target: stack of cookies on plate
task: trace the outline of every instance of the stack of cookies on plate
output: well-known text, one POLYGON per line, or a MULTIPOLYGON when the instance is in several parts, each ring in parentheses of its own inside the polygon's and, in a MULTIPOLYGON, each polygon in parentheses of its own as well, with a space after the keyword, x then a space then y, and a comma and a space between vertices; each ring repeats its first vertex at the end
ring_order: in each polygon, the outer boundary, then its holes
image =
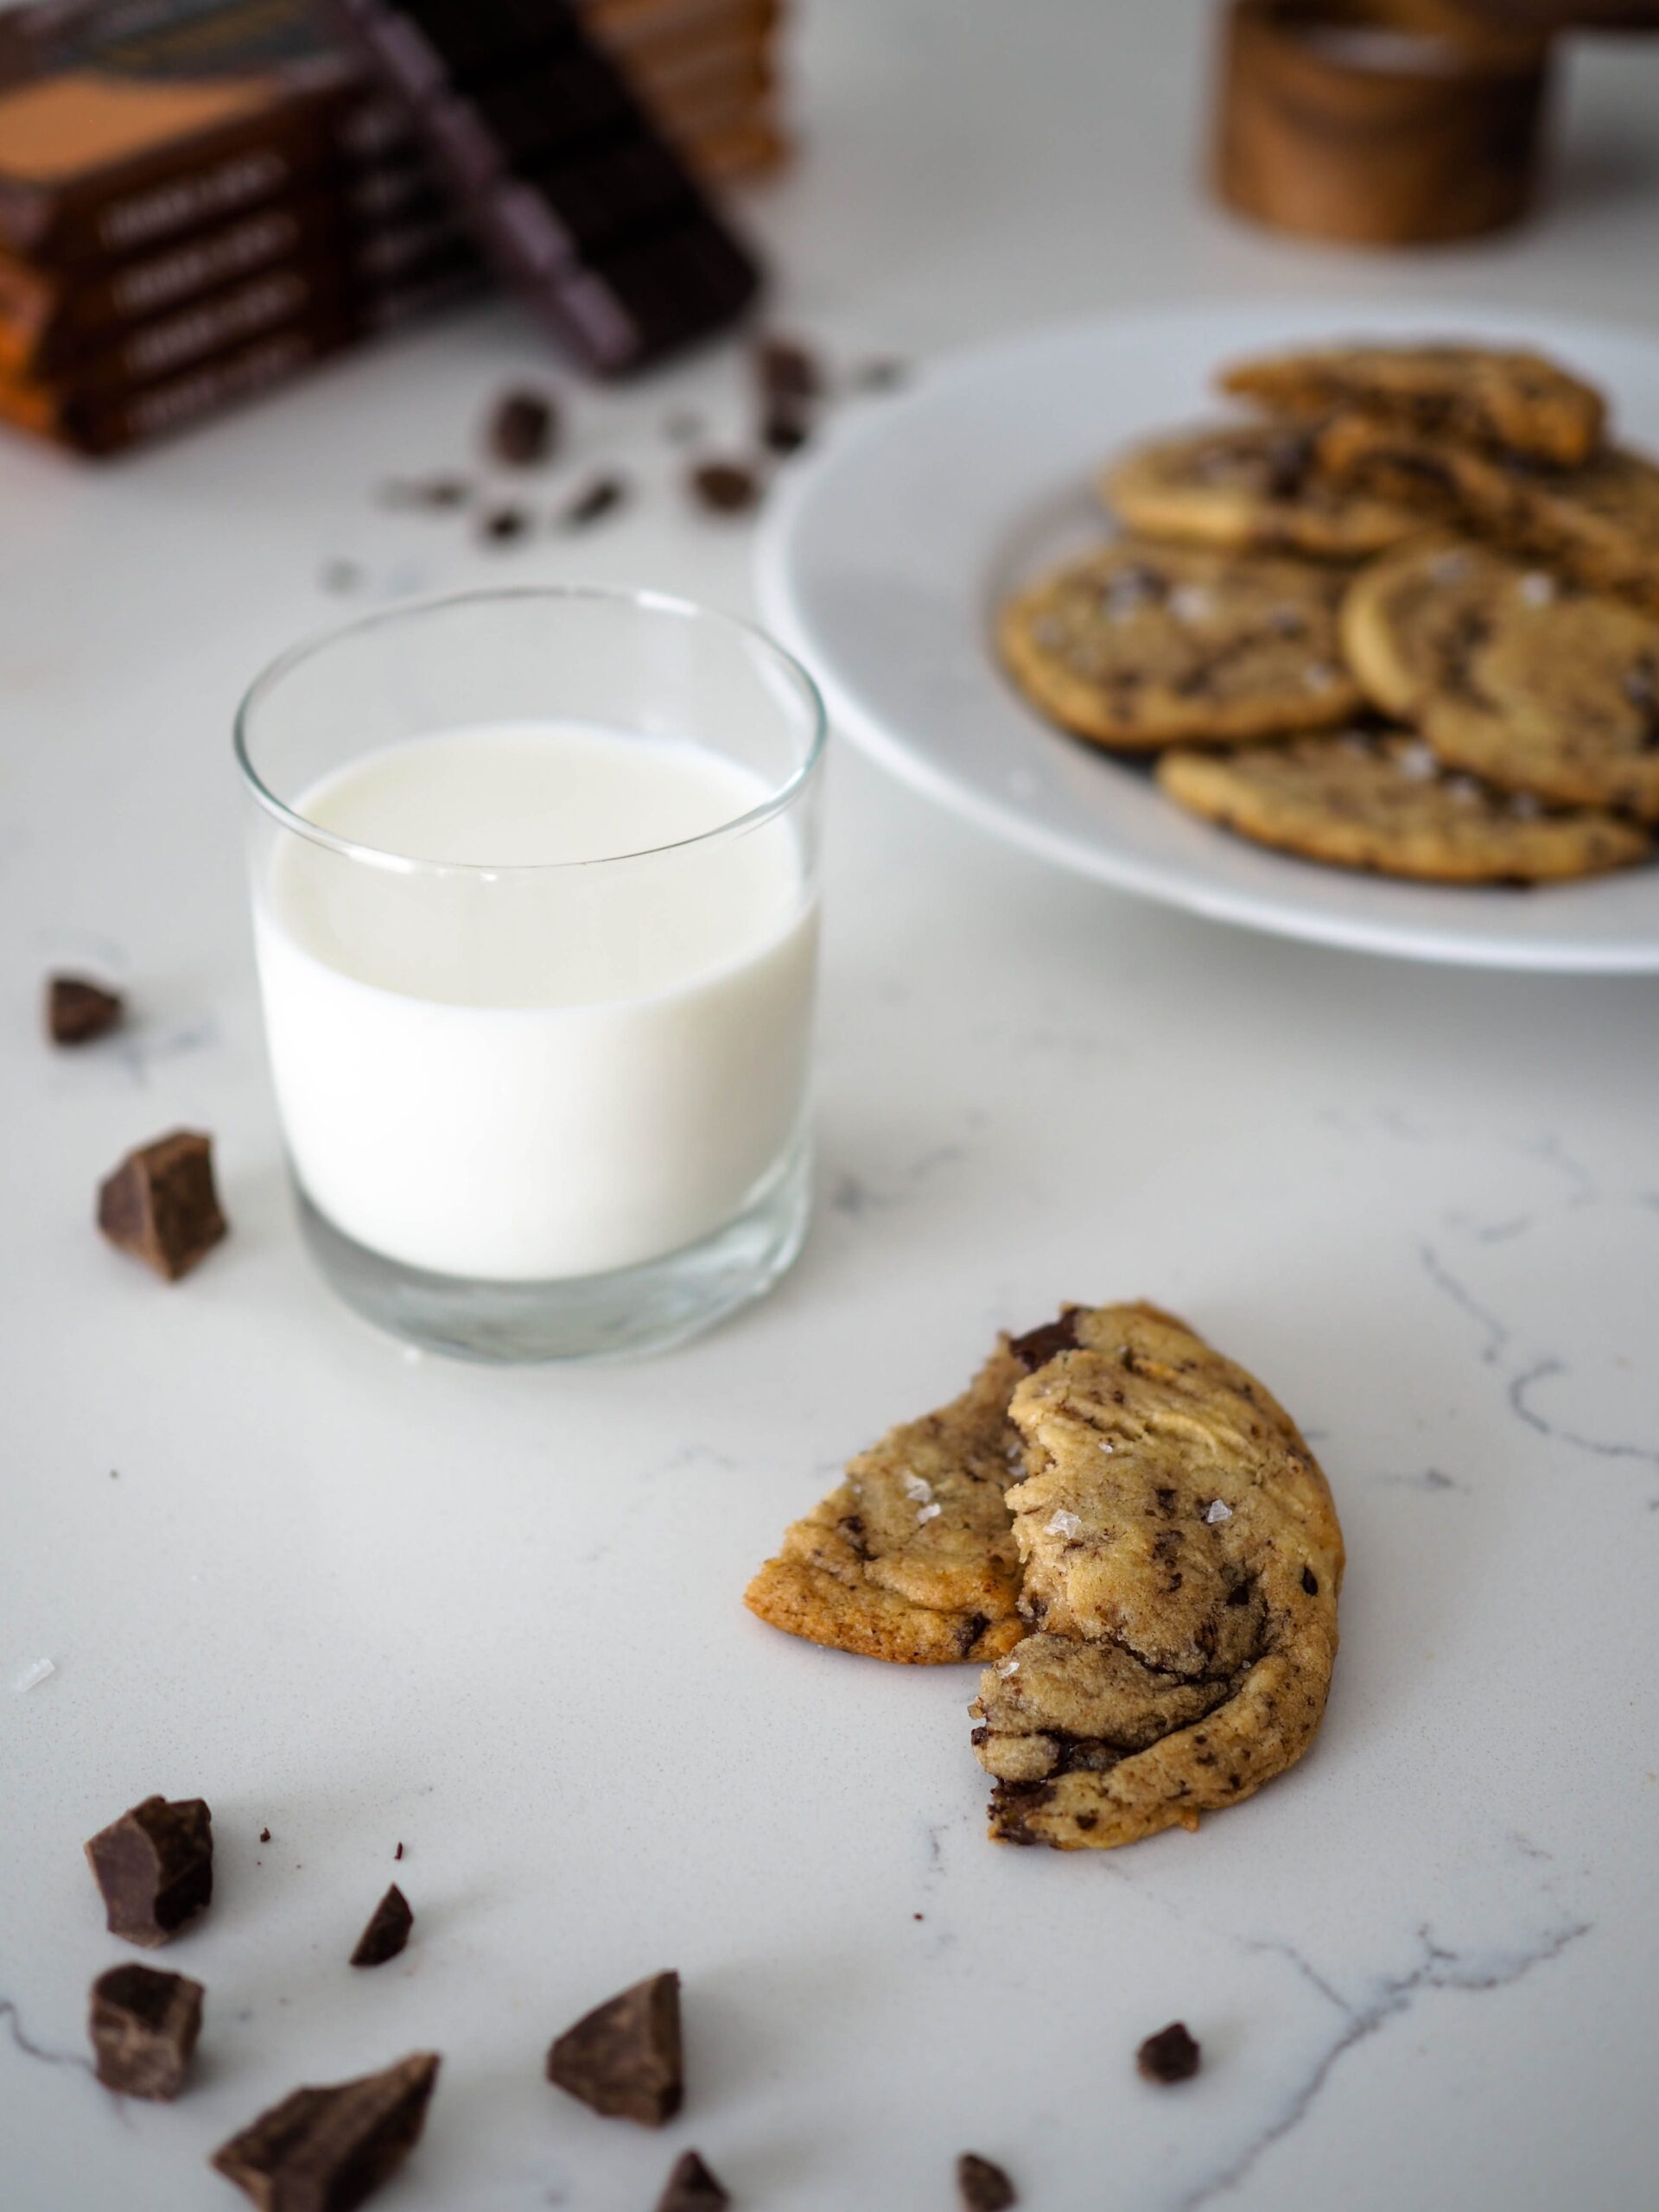
POLYGON ((1518 885, 1590 875, 1647 859, 1659 815, 1659 466, 1611 442, 1602 395, 1538 355, 1460 345, 1358 345, 1237 363, 1219 381, 1260 413, 1140 446, 1105 469, 1098 489, 1123 534, 1014 597, 1001 611, 998 638, 1004 664, 1029 701, 1071 732, 1122 753, 1158 753, 1157 782, 1179 804, 1262 843, 1338 865, 1443 881, 1518 885))

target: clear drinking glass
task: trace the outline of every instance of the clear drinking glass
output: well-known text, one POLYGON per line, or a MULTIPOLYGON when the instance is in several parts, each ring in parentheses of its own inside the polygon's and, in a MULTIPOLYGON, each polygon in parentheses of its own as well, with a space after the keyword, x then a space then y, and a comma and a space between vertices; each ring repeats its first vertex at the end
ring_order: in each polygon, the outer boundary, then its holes
POLYGON ((248 801, 255 934, 270 1058, 303 1235, 337 1294, 372 1321, 427 1347, 485 1359, 556 1359, 642 1351, 683 1338, 766 1291, 799 1251, 810 1206, 806 1085, 815 964, 823 711, 812 682, 782 650, 747 624, 653 594, 536 588, 474 594, 386 610, 290 652, 257 680, 238 714, 235 744, 248 801))

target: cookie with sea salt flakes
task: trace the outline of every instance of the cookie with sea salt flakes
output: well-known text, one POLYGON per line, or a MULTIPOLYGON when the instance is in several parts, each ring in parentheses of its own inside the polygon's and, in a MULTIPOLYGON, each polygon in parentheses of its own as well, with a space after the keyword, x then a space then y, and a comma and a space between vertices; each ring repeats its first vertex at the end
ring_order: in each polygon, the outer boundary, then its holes
POLYGON ((1352 717, 1360 695, 1343 661, 1336 628, 1343 572, 1310 562, 1130 538, 1107 545, 1014 595, 1001 610, 996 636, 1004 665, 1025 696, 1044 714, 1073 733, 1114 749, 1146 752, 1172 742, 1224 743, 1333 725, 1352 717))
POLYGON ((1183 807, 1255 842, 1314 860, 1398 876, 1457 883, 1533 883, 1582 877, 1639 861, 1649 850, 1650 840, 1637 825, 1604 811, 1581 810, 1552 815, 1529 794, 1503 792, 1441 765, 1429 747, 1413 733, 1391 731, 1315 736, 1223 754, 1177 749, 1161 755, 1156 772, 1160 789, 1183 807))
POLYGON ((974 1739, 980 1762, 997 1778, 990 1811, 994 1839, 1068 1849, 1116 1847, 1241 1801, 1302 1757, 1324 1713, 1337 1647, 1337 1599, 1344 1560, 1341 1534, 1325 1478, 1293 1420, 1258 1382, 1173 1317, 1132 1306, 1097 1315, 1090 1344, 1060 1353, 1016 1389, 1009 1408, 1031 1472, 1007 1493, 1025 1575, 1020 1609, 1033 1632, 982 1678, 974 1739))
POLYGON ((1288 552, 1324 559, 1358 560, 1422 531, 1422 517, 1414 509, 1346 492, 1318 471, 1312 431, 1300 425, 1266 422, 1239 422, 1215 425, 1138 445, 1112 461, 1097 483, 1103 504, 1128 529, 1146 536, 1239 550, 1288 552))
POLYGON ((1558 365, 1532 352, 1454 343, 1368 344, 1306 350, 1241 361, 1224 370, 1218 380, 1223 390, 1299 419, 1317 421, 1344 410, 1456 444, 1491 448, 1545 464, 1570 467, 1586 461, 1600 442, 1605 405, 1599 391, 1558 365))
POLYGON ((1007 1420, 1010 1397, 1024 1377, 1064 1351, 1116 1325, 1090 1309, 1069 1306, 1057 1320, 1012 1338, 1003 1336, 967 1391, 940 1410, 897 1427, 849 1464, 844 1482, 785 1532, 779 1554, 759 1570, 744 1600, 762 1620, 811 1642, 892 1662, 924 1664, 994 1658, 1025 1633, 1016 1609, 1020 1584, 1019 1559, 1003 1493, 1025 1472, 1018 1435, 1007 1420))
POLYGON ((1481 546, 1444 544, 1402 550, 1366 568, 1352 583, 1341 613, 1342 637, 1349 660, 1372 700, 1385 711, 1414 722, 1440 760, 1507 791, 1528 792, 1554 805, 1615 808, 1659 823, 1659 616, 1566 586, 1542 569, 1529 569, 1481 546))

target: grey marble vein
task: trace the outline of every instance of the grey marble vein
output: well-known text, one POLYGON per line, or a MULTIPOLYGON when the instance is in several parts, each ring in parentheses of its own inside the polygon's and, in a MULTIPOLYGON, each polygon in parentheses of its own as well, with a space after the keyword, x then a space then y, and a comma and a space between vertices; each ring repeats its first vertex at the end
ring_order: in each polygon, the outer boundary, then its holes
POLYGON ((1546 1419, 1530 1402, 1530 1393, 1542 1383, 1570 1371, 1565 1361, 1545 1357, 1510 1380, 1508 1394, 1511 1408, 1529 1427, 1551 1440, 1601 1458, 1629 1460, 1659 1467, 1659 1449, 1648 1446, 1592 1437, 1546 1419))
POLYGON ((1484 1332, 1486 1340, 1481 1349, 1481 1357, 1485 1363, 1496 1363, 1510 1340, 1509 1326, 1478 1302, 1446 1268, 1434 1248, 1425 1243, 1419 1246, 1420 1259, 1433 1283, 1484 1332))

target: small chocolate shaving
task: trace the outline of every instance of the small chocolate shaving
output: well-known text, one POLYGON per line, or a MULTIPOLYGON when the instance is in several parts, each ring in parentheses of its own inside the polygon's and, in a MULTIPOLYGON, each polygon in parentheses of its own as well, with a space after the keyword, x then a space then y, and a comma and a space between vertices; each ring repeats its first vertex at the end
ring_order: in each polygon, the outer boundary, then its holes
POLYGON ((613 474, 597 477, 566 505, 557 519, 561 527, 570 529, 588 526, 624 505, 628 496, 628 485, 621 477, 613 474))
POLYGON ((739 463, 711 460, 696 465, 688 472, 687 483, 693 499, 707 512, 726 515, 740 513, 752 509, 759 500, 760 486, 754 471, 739 463))
POLYGON ((226 1234, 228 1225, 219 1206, 213 1175, 210 1138, 200 1133, 178 1130, 133 1151, 99 1186, 97 1225, 109 1241, 143 1261, 167 1281, 183 1277, 226 1234))
POLYGON ((533 391, 518 391, 505 395, 496 405, 488 429, 488 445, 496 460, 507 466, 519 467, 536 466, 547 461, 557 444, 560 424, 557 410, 550 398, 533 391))
POLYGON ((162 1944, 210 1903, 213 1885, 213 1849, 210 1808, 201 1799, 168 1802, 157 1794, 141 1802, 87 1841, 84 1850, 105 1903, 109 1932, 149 1948, 162 1944))
POLYGON ((437 2053, 416 2052, 379 2073, 325 2088, 301 2087, 213 2152, 209 2164, 246 2193, 261 2212, 353 2212, 397 2170, 419 2139, 441 2062, 437 2053))
POLYGON ((671 2170, 656 2208, 656 2212, 720 2212, 732 2202, 729 2194, 694 2148, 684 2152, 671 2170))
POLYGON ((630 2119, 644 2126, 661 2126, 678 2111, 683 2094, 678 1974, 671 1970, 650 1977, 599 2005, 558 2037, 548 2051, 547 2078, 601 2114, 630 2119))
POLYGON ((97 1039, 116 1027, 122 1019, 124 1006, 121 996, 84 977, 56 974, 48 978, 46 994, 46 1027, 52 1043, 70 1047, 97 1039))
POLYGON ((394 1853, 394 1859, 401 1861, 404 1855, 404 1846, 400 1840, 397 1844, 394 1853))
POLYGON ((395 1884, 390 1886, 375 1909, 351 1955, 350 1963, 354 1967, 374 1967, 399 1955, 405 1948, 414 1916, 401 1890, 395 1884))
POLYGON ((454 510, 467 505, 473 495, 473 486, 467 480, 453 476, 437 475, 427 479, 396 480, 383 486, 379 497, 383 505, 397 509, 439 512, 454 510))
POLYGON ((1017 2202, 1017 2193, 1005 2171, 996 2164, 969 2151, 959 2155, 957 2166, 958 2189, 963 2212, 1004 2212, 1017 2202))
POLYGON ((1147 2080, 1163 2085, 1177 2083, 1192 2078, 1199 2070, 1201 2047, 1179 2020, 1145 2039, 1137 2051, 1137 2067, 1147 2080))
POLYGON ((187 1977, 136 1964, 124 1964, 108 1970, 92 1984, 88 2030, 94 2050, 97 2080, 118 2094, 156 2101, 173 2101, 181 2089, 200 2033, 204 1992, 202 1985, 187 1977))
POLYGON ((478 533, 485 543, 501 544, 517 542, 527 535, 531 528, 531 518, 526 510, 513 505, 493 509, 480 518, 478 533))
POLYGON ((1063 1351, 1077 1348, 1076 1316, 1080 1308, 1068 1305, 1054 1322, 1042 1325, 1009 1341, 1009 1351, 1032 1373, 1063 1351))
POLYGON ((764 400, 785 400, 809 403, 818 397, 826 381, 818 357, 804 341, 787 336, 773 334, 757 341, 753 358, 756 378, 764 400))
POLYGON ((263 1843, 269 1843, 271 1840, 271 1833, 268 1827, 261 1829, 258 1839, 263 1843))
POLYGON ((760 426, 760 442, 769 452, 785 458, 802 448, 810 440, 812 426, 809 414, 794 400, 772 399, 763 411, 760 426))

